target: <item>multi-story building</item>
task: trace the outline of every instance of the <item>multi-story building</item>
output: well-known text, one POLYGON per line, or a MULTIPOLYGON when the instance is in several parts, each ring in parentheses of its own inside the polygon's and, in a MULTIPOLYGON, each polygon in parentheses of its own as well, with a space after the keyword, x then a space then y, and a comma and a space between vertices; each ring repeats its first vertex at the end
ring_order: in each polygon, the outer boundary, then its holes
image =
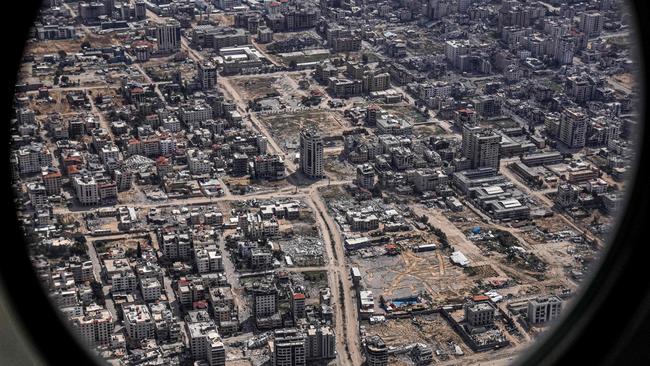
POLYGON ((416 192, 426 192, 434 190, 438 187, 444 185, 449 182, 448 176, 440 171, 426 168, 416 170, 414 176, 413 181, 416 192))
POLYGON ((107 310, 96 305, 86 307, 85 315, 76 316, 71 318, 72 323, 82 340, 88 345, 102 345, 110 342, 114 327, 113 319, 111 313, 107 310))
POLYGON ((162 286, 160 282, 159 282, 157 278, 140 278, 140 288, 144 302, 155 301, 161 298, 162 292, 162 286))
POLYGON ((163 254, 170 260, 176 260, 178 259, 185 260, 190 258, 191 248, 191 242, 189 234, 185 233, 170 233, 168 234, 160 232, 159 235, 159 241, 161 244, 163 254))
POLYGON ((181 338, 181 327, 179 322, 169 307, 169 303, 165 302, 154 302, 149 304, 148 305, 152 318, 155 324, 155 338, 160 342, 178 342, 181 338))
POLYGON ((109 170, 113 170, 117 165, 117 163, 121 160, 119 148, 113 144, 107 144, 99 149, 98 154, 103 164, 109 168, 109 170))
POLYGON ((560 206, 565 207, 570 207, 574 205, 578 202, 580 190, 578 187, 570 184, 560 184, 557 188, 557 192, 555 200, 560 206))
POLYGON ((592 100, 595 97, 596 85, 593 79, 588 76, 584 75, 575 75, 567 78, 567 83, 566 94, 570 96, 576 103, 581 103, 592 100))
POLYGON ((559 140, 564 144, 570 148, 581 148, 585 146, 588 120, 585 114, 578 109, 566 108, 561 115, 559 129, 559 140))
POLYGON ((306 297, 304 293, 294 292, 292 293, 291 306, 291 310, 295 319, 305 318, 305 311, 306 297))
POLYGON ((367 337, 365 340, 365 345, 366 365, 371 366, 388 366, 388 348, 381 337, 374 335, 376 336, 367 337))
POLYGON ((250 34, 247 30, 235 28, 209 25, 199 25, 192 28, 193 29, 191 37, 193 46, 198 46, 220 50, 224 48, 248 44, 250 34))
POLYGON ((206 321, 186 323, 186 334, 188 335, 192 356, 195 361, 206 361, 211 366, 225 366, 225 348, 216 326, 211 320, 206 321))
POLYGON ((308 177, 314 179, 318 179, 324 177, 324 161, 323 142, 319 132, 312 128, 302 129, 300 136, 300 166, 303 173, 308 177))
POLYGON ((186 126, 190 127, 198 127, 200 123, 204 122, 213 118, 213 113, 212 108, 207 104, 198 102, 192 105, 187 105, 183 106, 180 110, 180 119, 186 126))
POLYGON ((130 268, 128 270, 120 271, 116 273, 110 277, 113 292, 118 292, 125 291, 129 292, 133 291, 138 287, 137 278, 130 268))
POLYGON ((576 43, 574 39, 567 35, 565 36, 557 37, 554 41, 553 50, 552 54, 555 61, 561 65, 565 65, 572 64, 574 55, 576 48, 576 43))
POLYGON ((335 343, 335 335, 331 328, 327 326, 321 326, 317 327, 311 326, 307 329, 307 360, 328 359, 336 358, 335 343))
POLYGON ((194 258, 197 271, 200 274, 214 272, 223 270, 222 256, 215 245, 205 247, 201 248, 194 248, 194 258))
POLYGON ((373 166, 370 164, 364 164, 362 165, 358 165, 356 171, 356 183, 359 187, 370 190, 374 187, 375 181, 375 172, 373 166))
POLYGON ((19 148, 14 154, 14 162, 18 169, 19 175, 40 172, 41 168, 50 166, 52 163, 52 157, 48 149, 44 144, 36 143, 30 143, 32 144, 19 148))
POLYGON ((70 262, 70 269, 73 274, 74 279, 76 283, 83 283, 88 281, 92 281, 94 278, 94 274, 93 270, 92 261, 88 261, 82 262, 78 261, 70 262))
POLYGON ((29 108, 21 108, 16 111, 16 115, 17 121, 19 125, 27 124, 31 124, 35 123, 35 111, 29 108))
POLYGON ((211 62, 202 62, 198 64, 198 72, 197 76, 203 90, 208 90, 216 88, 217 84, 217 77, 218 77, 216 65, 211 62))
POLYGON ((216 0, 212 2, 220 9, 225 10, 230 10, 235 7, 241 5, 241 0, 216 0))
POLYGON ((470 44, 468 40, 450 40, 445 42, 445 56, 448 62, 455 66, 457 66, 460 62, 460 56, 468 53, 470 44))
POLYGON ((491 167, 498 170, 500 161, 500 152, 501 136, 489 129, 485 129, 478 127, 463 126, 463 134, 462 145, 463 155, 471 161, 471 168, 474 169, 485 167, 491 167))
POLYGON ((90 176, 77 176, 73 178, 73 186, 75 190, 78 201, 83 205, 94 205, 100 202, 100 198, 99 191, 99 187, 94 177, 90 176))
POLYGON ((165 23, 159 24, 156 29, 156 33, 158 45, 158 50, 163 53, 174 52, 180 50, 181 46, 181 25, 177 20, 173 19, 167 19, 165 23))
POLYGON ((191 174, 197 174, 197 175, 210 173, 212 170, 212 163, 206 154, 199 150, 193 149, 189 149, 186 151, 186 155, 189 169, 191 174))
POLYGON ((380 73, 368 72, 363 76, 363 88, 364 92, 371 92, 384 90, 390 88, 390 74, 385 72, 380 73))
POLYGON ((305 366, 307 363, 307 338, 303 331, 296 329, 283 329, 274 331, 274 337, 272 351, 272 356, 273 366, 305 366))
POLYGON ((256 318, 265 317, 271 316, 277 312, 278 295, 278 291, 273 287, 268 287, 270 288, 256 289, 253 293, 253 310, 256 318))
POLYGON ((604 19, 601 13, 597 11, 588 11, 581 14, 580 19, 579 30, 585 33, 589 37, 596 37, 600 35, 602 31, 603 27, 604 19))
POLYGON ((528 322, 532 324, 539 324, 548 322, 559 318, 562 306, 562 300, 556 296, 550 296, 546 297, 539 297, 528 302, 528 322))
POLYGON ((124 325, 125 325, 127 335, 129 339, 134 340, 152 339, 155 335, 155 326, 148 308, 144 305, 139 305, 131 304, 129 305, 123 306, 124 325))
POLYGON ((277 180, 285 178, 285 165, 283 159, 278 155, 261 155, 253 158, 253 174, 254 178, 261 179, 277 180))
POLYGON ((490 302, 486 301, 481 301, 479 302, 472 302, 465 304, 464 308, 465 314, 465 320, 469 326, 474 327, 482 327, 490 325, 493 323, 495 314, 495 308, 490 302))
POLYGON ((129 170, 123 170, 119 169, 114 171, 114 176, 116 185, 119 192, 127 191, 131 188, 133 180, 133 173, 129 170))
POLYGON ((161 119, 160 123, 161 127, 168 131, 173 133, 181 131, 182 127, 181 122, 176 116, 170 115, 161 119))
POLYGON ((37 207, 35 208, 46 206, 48 203, 48 196, 44 185, 36 182, 31 182, 26 184, 26 186, 29 198, 33 207, 37 207))

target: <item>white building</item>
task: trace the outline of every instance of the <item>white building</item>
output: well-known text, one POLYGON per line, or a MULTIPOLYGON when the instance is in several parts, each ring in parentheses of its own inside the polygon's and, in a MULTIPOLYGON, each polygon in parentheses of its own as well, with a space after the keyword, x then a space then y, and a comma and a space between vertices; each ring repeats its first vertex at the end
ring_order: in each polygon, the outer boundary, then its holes
POLYGON ((566 108, 561 115, 559 130, 559 139, 562 143, 571 148, 581 148, 585 146, 588 120, 585 114, 576 109, 572 109, 566 108))
POLYGON ((197 127, 200 123, 210 119, 212 119, 212 109, 209 105, 197 103, 197 104, 182 107, 180 111, 180 116, 183 123, 187 126, 192 126, 197 127))
POLYGON ((131 269, 122 271, 118 272, 111 276, 112 290, 114 292, 118 292, 125 291, 130 292, 135 290, 138 287, 137 278, 131 269))
POLYGON ((145 302, 154 301, 160 299, 162 292, 162 287, 160 283, 157 278, 140 278, 140 287, 143 298, 145 302))
POLYGON ((212 172, 212 162, 208 159, 208 155, 199 150, 193 149, 188 149, 186 153, 187 160, 190 173, 199 175, 200 174, 206 174, 212 172))
POLYGON ((176 117, 172 115, 170 115, 163 118, 162 118, 161 122, 161 126, 168 131, 173 133, 181 131, 181 124, 180 120, 176 117))
POLYGON ((45 145, 37 143, 33 143, 17 150, 14 154, 14 160, 20 174, 26 174, 40 172, 42 167, 46 167, 52 165, 52 157, 49 151, 45 145))
POLYGON ((459 63, 459 59, 461 55, 467 54, 469 50, 469 44, 470 46, 469 40, 450 40, 445 42, 445 54, 446 58, 451 64, 455 66, 459 63))
POLYGON ((153 321, 148 308, 144 305, 128 305, 123 307, 124 319, 124 323, 128 337, 133 340, 138 340, 154 338, 155 334, 155 325, 153 321))
POLYGON ((202 248, 194 248, 196 268, 199 274, 222 271, 223 269, 222 257, 216 246, 209 246, 202 248))
POLYGON ((96 305, 87 307, 86 314, 72 317, 71 322, 76 329, 83 342, 88 345, 102 345, 110 342, 114 326, 112 315, 109 311, 96 305))
POLYGON ((192 356, 195 361, 205 360, 211 366, 221 366, 225 365, 225 349, 221 338, 214 323, 211 321, 202 321, 204 322, 186 323, 187 333, 189 340, 192 356))
POLYGON ((73 186, 74 186, 77 198, 82 205, 93 205, 98 204, 100 200, 99 189, 98 184, 92 176, 85 176, 81 177, 73 177, 73 186))

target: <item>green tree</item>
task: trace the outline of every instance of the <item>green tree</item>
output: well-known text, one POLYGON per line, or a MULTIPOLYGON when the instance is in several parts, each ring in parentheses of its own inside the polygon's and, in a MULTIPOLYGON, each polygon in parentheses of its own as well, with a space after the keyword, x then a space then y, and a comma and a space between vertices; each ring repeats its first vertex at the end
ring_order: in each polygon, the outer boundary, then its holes
POLYGON ((136 253, 136 257, 138 258, 142 258, 142 251, 141 244, 139 241, 137 244, 136 253))

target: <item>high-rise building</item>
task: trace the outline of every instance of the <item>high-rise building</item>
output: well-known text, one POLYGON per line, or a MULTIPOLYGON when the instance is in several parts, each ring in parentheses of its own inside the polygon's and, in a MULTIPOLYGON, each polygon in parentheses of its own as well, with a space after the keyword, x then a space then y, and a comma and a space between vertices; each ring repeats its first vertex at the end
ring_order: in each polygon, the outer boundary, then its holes
POLYGON ((468 40, 450 40, 445 42, 445 54, 446 58, 452 65, 456 66, 458 65, 460 56, 468 53, 470 44, 468 40))
POLYGON ((501 136, 488 129, 484 129, 479 127, 463 126, 463 134, 462 145, 463 155, 470 160, 472 169, 484 167, 491 167, 498 170, 500 161, 500 150, 501 136))
POLYGON ((105 344, 110 342, 114 326, 112 315, 109 311, 96 305, 89 305, 86 310, 85 315, 76 316, 71 318, 72 323, 77 330, 83 342, 89 345, 98 345, 105 344))
POLYGON ((26 174, 40 172, 42 167, 47 167, 52 165, 52 156, 47 148, 44 144, 36 143, 32 143, 23 147, 14 152, 14 161, 20 174, 26 174))
POLYGON ((58 195, 61 193, 62 181, 62 176, 58 169, 54 167, 49 167, 45 168, 42 168, 41 175, 42 182, 45 188, 48 195, 58 195))
POLYGON ((604 19, 601 13, 596 11, 588 11, 581 14, 580 19, 580 24, 579 29, 587 35, 587 37, 596 37, 600 35, 602 31, 604 19))
POLYGON ((563 111, 560 119, 559 132, 559 140, 564 144, 570 148, 580 148, 585 146, 587 127, 587 116, 578 109, 568 108, 563 111))
POLYGON ((200 83, 203 90, 213 89, 217 87, 217 69, 215 64, 211 62, 202 62, 198 64, 198 79, 200 83))
POLYGON ((110 17, 112 17, 113 10, 115 9, 115 0, 103 0, 104 8, 104 13, 110 17))
POLYGON ((528 322, 532 324, 538 324, 547 322, 556 319, 560 316, 562 305, 562 300, 556 296, 551 296, 547 297, 539 297, 528 302, 528 322))
POLYGON ((98 185, 94 177, 90 176, 84 176, 82 177, 78 176, 73 178, 73 185, 75 189, 77 198, 82 205, 93 205, 99 203, 100 200, 99 189, 98 185))
POLYGON ((307 337, 302 331, 295 329, 281 329, 274 332, 274 338, 272 350, 273 354, 272 356, 273 366, 302 366, 306 365, 307 347, 307 337))
POLYGON ((324 168, 323 143, 322 138, 316 130, 312 128, 308 128, 301 131, 300 140, 300 166, 304 174, 310 178, 315 179, 324 177, 324 168))
POLYGON ((144 305, 128 305, 123 307, 124 323, 128 337, 132 340, 152 339, 155 335, 155 325, 152 319, 149 309, 144 305))
POLYGON ((562 65, 568 64, 572 64, 575 50, 576 46, 574 39, 570 36, 564 36, 558 37, 554 40, 553 49, 553 56, 555 61, 562 65))
POLYGON ((214 323, 210 320, 200 322, 186 323, 187 331, 189 338, 190 347, 193 359, 196 361, 204 360, 211 366, 225 366, 225 349, 221 338, 214 323))
POLYGON ((274 288, 268 288, 266 289, 257 289, 253 294, 253 305, 254 313, 256 317, 267 317, 272 315, 277 312, 277 290, 274 288))
POLYGON ((293 293, 292 296, 291 309, 295 320, 305 317, 305 310, 306 298, 305 294, 301 293, 293 293))
POLYGON ((373 188, 375 183, 375 172, 373 167, 369 164, 363 164, 357 166, 356 175, 356 183, 360 188, 369 189, 369 190, 373 188))
POLYGON ((168 19, 166 22, 157 26, 157 32, 158 50, 161 52, 174 52, 180 50, 181 46, 181 28, 180 24, 177 20, 173 19, 168 19))
POLYGON ((137 0, 134 7, 135 11, 135 18, 138 20, 146 19, 146 6, 145 2, 141 0, 137 0))
POLYGON ((366 365, 371 366, 388 366, 388 348, 381 337, 377 336, 367 337, 365 347, 366 361, 366 365))
POLYGON ((336 358, 335 345, 335 335, 331 328, 327 326, 314 327, 313 325, 306 330, 307 334, 307 360, 327 359, 336 358))

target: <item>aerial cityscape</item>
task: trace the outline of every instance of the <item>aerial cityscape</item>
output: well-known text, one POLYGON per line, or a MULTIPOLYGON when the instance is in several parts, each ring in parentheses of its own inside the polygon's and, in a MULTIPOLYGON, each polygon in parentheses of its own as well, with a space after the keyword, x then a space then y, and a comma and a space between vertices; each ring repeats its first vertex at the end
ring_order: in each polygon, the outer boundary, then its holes
POLYGON ((622 0, 559 1, 471 0, 45 0, 26 44, 15 91, 15 115, 11 122, 11 169, 17 210, 36 274, 73 334, 111 365, 192 366, 419 365, 507 365, 515 360, 568 310, 606 244, 624 197, 627 175, 632 169, 638 98, 632 16, 622 0))

